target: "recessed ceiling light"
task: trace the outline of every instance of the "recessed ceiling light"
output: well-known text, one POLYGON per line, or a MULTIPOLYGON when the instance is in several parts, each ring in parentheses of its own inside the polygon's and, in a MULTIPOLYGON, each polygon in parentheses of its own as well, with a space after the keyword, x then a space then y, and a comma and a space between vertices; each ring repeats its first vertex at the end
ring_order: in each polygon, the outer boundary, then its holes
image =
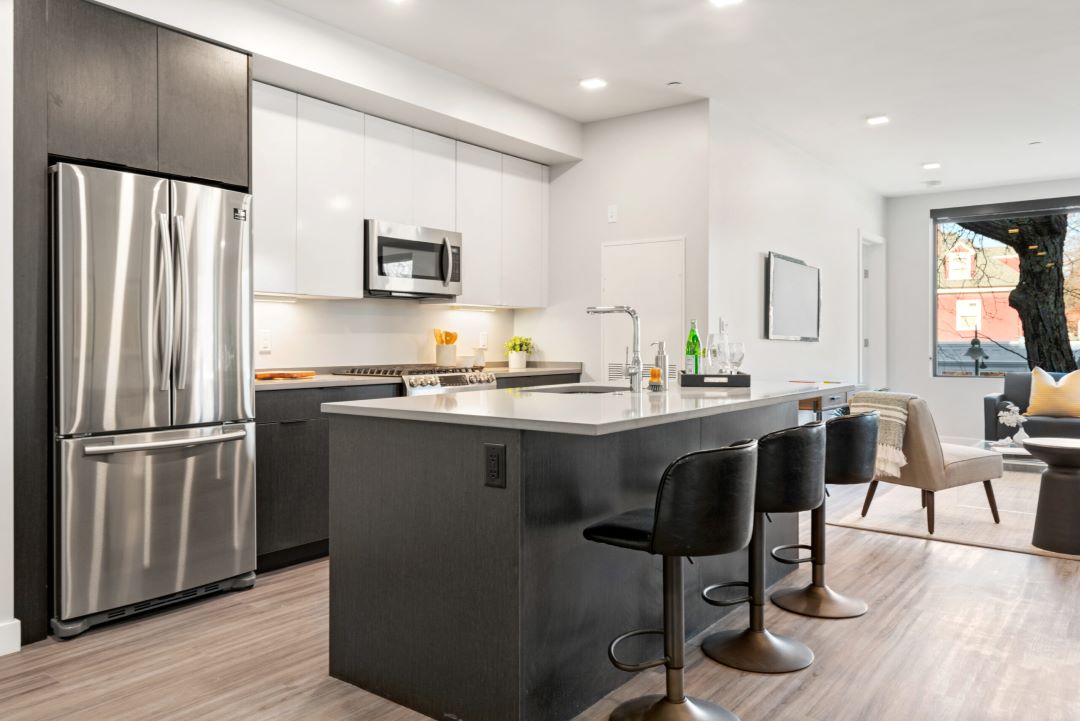
POLYGON ((607 81, 602 78, 596 77, 581 80, 579 84, 581 88, 588 90, 597 90, 605 88, 608 84, 607 81))
POLYGON ((928 171, 933 170, 937 170, 942 168, 942 164, 939 162, 927 162, 922 164, 922 169, 928 171))
POLYGON ((867 116, 866 121, 867 125, 872 126, 887 125, 890 121, 889 117, 885 115, 876 115, 874 116, 867 116))
POLYGON ((728 7, 741 4, 744 0, 710 0, 711 4, 717 7, 728 7))

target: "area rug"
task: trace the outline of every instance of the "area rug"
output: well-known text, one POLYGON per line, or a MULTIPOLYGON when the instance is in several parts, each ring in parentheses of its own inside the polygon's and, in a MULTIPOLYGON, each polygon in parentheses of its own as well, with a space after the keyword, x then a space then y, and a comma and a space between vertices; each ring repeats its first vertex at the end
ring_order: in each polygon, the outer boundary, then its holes
POLYGON ((1040 474, 1029 472, 1006 471, 1004 477, 993 482, 1001 519, 1000 525, 994 523, 982 483, 974 484, 935 493, 935 534, 927 533, 926 512, 921 506, 921 492, 917 489, 880 482, 866 518, 860 515, 862 505, 849 512, 830 513, 827 521, 830 525, 1024 553, 1080 561, 1080 556, 1056 553, 1039 549, 1031 544, 1038 494, 1040 474))

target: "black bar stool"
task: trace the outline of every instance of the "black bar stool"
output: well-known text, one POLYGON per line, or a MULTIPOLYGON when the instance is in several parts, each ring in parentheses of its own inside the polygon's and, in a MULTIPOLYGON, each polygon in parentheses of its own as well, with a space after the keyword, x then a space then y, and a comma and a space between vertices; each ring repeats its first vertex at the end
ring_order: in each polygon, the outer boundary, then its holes
POLYGON ((757 455, 757 443, 749 439, 721 449, 691 453, 674 461, 662 475, 654 508, 642 508, 621 514, 585 529, 584 535, 587 540, 663 556, 663 630, 635 630, 617 637, 609 646, 608 657, 616 667, 626 672, 635 672, 662 665, 666 666, 666 694, 640 697, 621 704, 610 716, 611 721, 738 721, 738 716, 714 703, 685 696, 683 681, 685 635, 683 573, 683 557, 718 555, 734 552, 744 547, 750 537, 754 501, 757 455), (662 634, 664 638, 664 658, 635 664, 622 662, 616 655, 616 647, 622 640, 645 634, 662 634))
POLYGON ((820 506, 824 497, 824 477, 826 446, 826 431, 823 423, 817 422, 768 434, 759 439, 759 456, 753 533, 749 548, 749 581, 724 583, 706 588, 702 593, 704 600, 713 605, 726 606, 749 602, 749 628, 739 631, 721 631, 708 636, 702 643, 703 652, 715 661, 741 670, 763 673, 783 673, 803 669, 812 663, 814 655, 806 645, 796 640, 774 634, 765 628, 764 617, 766 574, 766 514, 808 511, 820 506), (749 585, 750 596, 731 600, 715 599, 709 595, 715 589, 749 585))
MULTIPOLYGON (((833 418, 826 423, 827 443, 825 477, 826 484, 859 484, 871 482, 874 478, 879 419, 877 410, 833 418)), ((826 543, 826 500, 811 513, 811 546, 797 546, 810 550, 812 562, 812 582, 805 587, 780 590, 774 593, 770 599, 779 607, 792 612, 819 618, 850 618, 864 615, 869 607, 864 601, 835 592, 825 583, 826 543)), ((773 556, 782 562, 794 562, 778 555, 782 547, 773 550, 773 556)))

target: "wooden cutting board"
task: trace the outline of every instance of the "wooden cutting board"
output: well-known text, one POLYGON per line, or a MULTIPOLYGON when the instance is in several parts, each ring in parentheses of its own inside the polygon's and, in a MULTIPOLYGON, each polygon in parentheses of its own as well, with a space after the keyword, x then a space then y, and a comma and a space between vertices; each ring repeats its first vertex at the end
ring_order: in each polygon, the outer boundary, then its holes
POLYGON ((305 370, 283 371, 271 370, 269 371, 256 371, 255 376, 256 380, 289 380, 313 378, 317 372, 310 370, 305 370))

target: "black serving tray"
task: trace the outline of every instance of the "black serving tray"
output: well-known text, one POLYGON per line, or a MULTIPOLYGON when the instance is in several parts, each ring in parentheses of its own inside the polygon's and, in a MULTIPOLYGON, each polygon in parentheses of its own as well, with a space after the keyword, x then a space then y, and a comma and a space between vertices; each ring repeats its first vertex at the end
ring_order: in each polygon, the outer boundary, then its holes
POLYGON ((749 388, 751 384, 751 375, 745 373, 729 374, 689 374, 680 372, 680 386, 690 388, 722 389, 727 388, 749 388))

